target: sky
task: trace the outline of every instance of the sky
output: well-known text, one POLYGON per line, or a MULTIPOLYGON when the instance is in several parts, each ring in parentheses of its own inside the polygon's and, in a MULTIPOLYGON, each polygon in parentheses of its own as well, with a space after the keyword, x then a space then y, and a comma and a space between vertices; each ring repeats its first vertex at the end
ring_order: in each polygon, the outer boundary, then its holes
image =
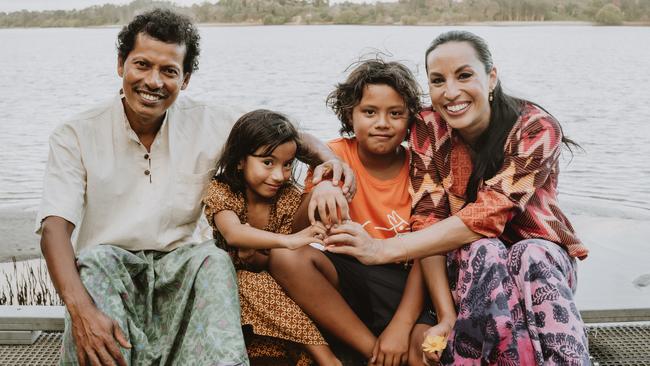
MULTIPOLYGON (((0 0, 0 11, 9 12, 23 10, 60 10, 80 9, 95 5, 100 5, 108 3, 119 4, 125 4, 131 2, 131 0, 0 0)), ((205 2, 205 0, 170 0, 179 5, 186 6, 193 4, 205 2)), ((364 2, 373 3, 378 0, 347 0, 351 2, 360 3, 364 2)), ((330 0, 330 3, 337 3, 342 2, 345 0, 330 0)), ((395 0, 381 0, 384 1, 397 1, 395 0)), ((217 2, 213 0, 208 2, 217 2)))

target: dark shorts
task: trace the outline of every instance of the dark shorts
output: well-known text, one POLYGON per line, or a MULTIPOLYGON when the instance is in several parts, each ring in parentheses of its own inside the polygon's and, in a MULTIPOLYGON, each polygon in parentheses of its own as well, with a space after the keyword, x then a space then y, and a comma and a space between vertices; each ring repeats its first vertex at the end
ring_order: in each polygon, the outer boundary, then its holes
MULTIPOLYGON (((328 252, 324 252, 336 269, 342 296, 352 309, 368 328, 377 336, 388 326, 401 301, 409 272, 402 264, 392 264, 368 266, 361 263, 352 257, 328 252)), ((428 295, 426 296, 424 309, 416 322, 432 325, 438 323, 428 295)))

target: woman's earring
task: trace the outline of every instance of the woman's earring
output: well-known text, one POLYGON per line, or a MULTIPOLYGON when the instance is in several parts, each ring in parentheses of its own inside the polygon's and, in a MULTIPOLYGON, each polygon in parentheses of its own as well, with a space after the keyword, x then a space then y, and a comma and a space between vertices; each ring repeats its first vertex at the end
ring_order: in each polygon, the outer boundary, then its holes
POLYGON ((494 91, 490 90, 488 98, 489 102, 492 102, 494 98, 493 92, 494 91))

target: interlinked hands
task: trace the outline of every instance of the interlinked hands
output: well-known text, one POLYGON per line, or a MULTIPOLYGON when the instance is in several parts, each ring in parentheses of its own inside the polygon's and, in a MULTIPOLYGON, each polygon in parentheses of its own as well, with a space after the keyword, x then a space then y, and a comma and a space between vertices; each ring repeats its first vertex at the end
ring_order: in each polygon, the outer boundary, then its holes
POLYGON ((362 263, 368 265, 374 265, 384 263, 381 259, 384 246, 382 241, 371 237, 365 229, 358 223, 352 221, 348 221, 340 225, 334 226, 328 231, 329 236, 324 240, 327 252, 343 254, 355 257, 362 263))
POLYGON ((94 305, 85 306, 83 310, 76 312, 74 311, 70 313, 72 324, 72 332, 76 347, 77 357, 80 365, 113 365, 126 366, 127 364, 119 349, 118 345, 124 348, 131 348, 131 344, 127 340, 118 323, 104 314, 94 305))
POLYGON ((285 242, 285 248, 293 250, 312 243, 316 243, 324 245, 323 239, 327 236, 327 230, 323 224, 319 222, 317 222, 300 231, 293 234, 287 235, 287 238, 285 242))

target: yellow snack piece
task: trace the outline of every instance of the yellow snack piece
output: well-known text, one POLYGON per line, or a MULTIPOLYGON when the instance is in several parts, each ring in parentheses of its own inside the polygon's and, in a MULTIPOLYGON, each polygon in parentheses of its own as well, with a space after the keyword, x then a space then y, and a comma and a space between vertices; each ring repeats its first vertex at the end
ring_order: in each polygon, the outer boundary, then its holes
POLYGON ((424 352, 433 353, 437 351, 440 352, 446 348, 447 342, 446 337, 438 336, 427 336, 422 344, 422 348, 424 352))

